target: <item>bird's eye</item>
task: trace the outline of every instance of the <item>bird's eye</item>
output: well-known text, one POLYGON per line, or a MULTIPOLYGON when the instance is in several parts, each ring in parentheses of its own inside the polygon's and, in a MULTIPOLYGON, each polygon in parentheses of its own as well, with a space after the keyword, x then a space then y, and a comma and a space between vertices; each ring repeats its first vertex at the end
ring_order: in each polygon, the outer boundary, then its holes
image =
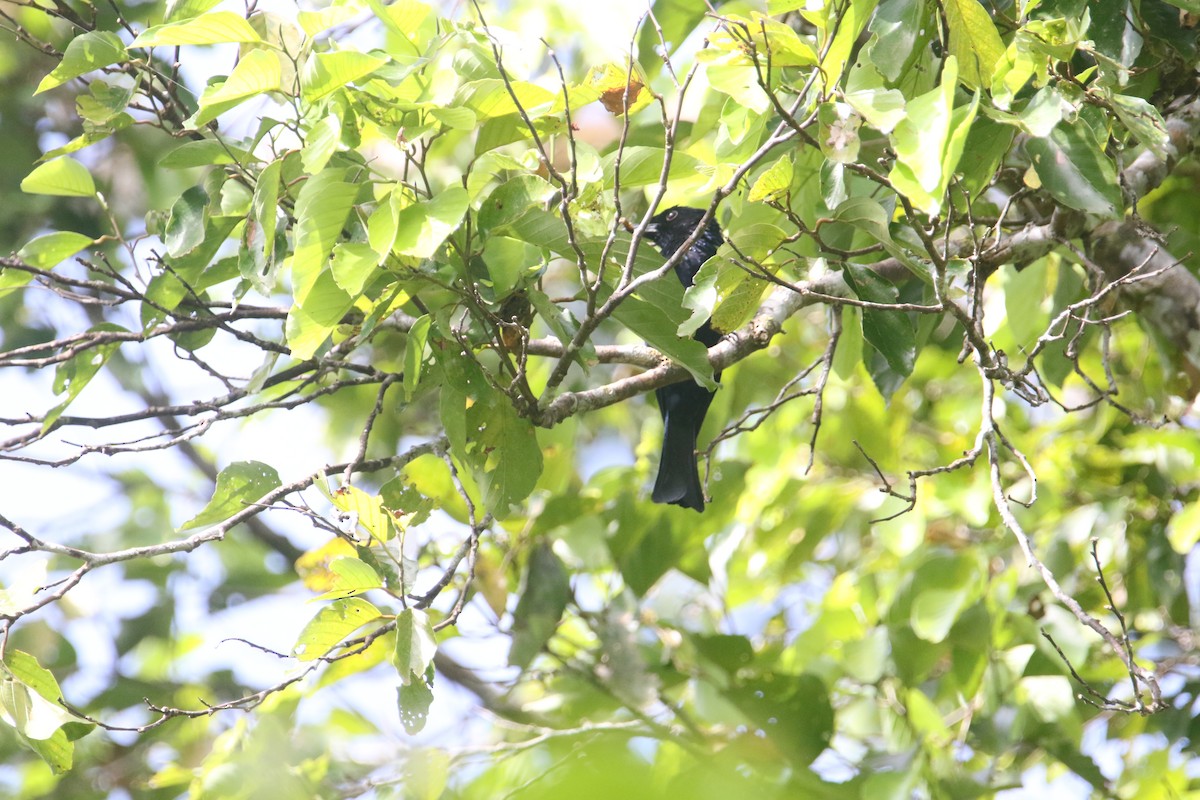
POLYGON ((666 217, 667 221, 673 221, 677 218, 678 214, 677 210, 672 210, 667 213, 666 217))

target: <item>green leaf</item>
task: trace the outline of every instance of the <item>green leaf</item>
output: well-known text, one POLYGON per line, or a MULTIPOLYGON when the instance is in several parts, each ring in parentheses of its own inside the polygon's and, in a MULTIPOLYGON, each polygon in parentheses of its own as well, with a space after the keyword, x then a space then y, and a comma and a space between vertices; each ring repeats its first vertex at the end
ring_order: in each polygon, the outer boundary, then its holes
MULTIPOLYGON (((906 312, 864 308, 862 312, 862 326, 864 338, 884 357, 891 368, 903 376, 911 375, 916 355, 916 339, 912 324, 906 312)), ((898 302, 897 288, 866 266, 847 262, 843 268, 843 276, 858 298, 868 302, 885 304, 898 302)))
POLYGON ((793 176, 794 165, 790 155, 784 155, 776 161, 757 178, 747 197, 747 202, 758 202, 766 200, 781 200, 789 191, 793 176))
POLYGON ((652 76, 661 70, 664 64, 663 59, 656 55, 662 47, 658 32, 659 28, 666 43, 667 55, 682 45, 686 37, 704 20, 707 10, 703 4, 697 4, 691 0, 656 0, 653 5, 657 25, 642 25, 638 38, 638 51, 641 65, 652 76))
POLYGON ((1021 707, 1030 709, 1043 721, 1051 724, 1058 723, 1074 715, 1076 711, 1076 694, 1069 678, 1064 675, 1027 675, 1020 679, 1016 699, 1021 707))
POLYGON ((1108 217, 1117 217, 1122 207, 1121 195, 1114 164, 1102 151, 1091 130, 1086 124, 1059 124, 1048 137, 1031 138, 1026 141, 1025 146, 1037 175, 1045 189, 1058 201, 1071 208, 1108 217))
POLYGON ((388 59, 355 51, 346 50, 326 53, 313 53, 307 61, 301 74, 301 92, 304 99, 310 102, 317 100, 351 83, 369 75, 380 67, 388 63, 388 59))
POLYGON ((199 110, 188 122, 189 127, 198 128, 217 118, 221 114, 249 98, 267 92, 280 90, 282 70, 278 56, 266 49, 254 49, 244 55, 224 82, 207 87, 198 101, 199 110))
POLYGON ((196 17, 210 10, 219 4, 222 0, 168 0, 164 18, 166 22, 176 22, 196 17))
POLYGON ((398 690, 398 699, 400 718, 408 734, 413 735, 420 732, 424 727, 433 698, 433 694, 430 686, 424 678, 419 678, 407 684, 402 683, 398 690))
POLYGON ((359 185, 344 181, 344 173, 336 170, 326 170, 306 181, 296 201, 295 248, 292 260, 293 290, 296 304, 302 307, 325 267, 327 259, 344 226, 359 192, 359 185))
POLYGON ((431 257, 462 221, 469 204, 466 190, 457 186, 452 186, 439 193, 430 200, 414 204, 402 209, 398 217, 396 239, 393 249, 396 254, 427 258, 431 257))
POLYGON ((279 475, 273 467, 256 461, 242 461, 229 464, 218 474, 213 497, 201 512, 180 527, 178 531, 183 531, 212 526, 228 519, 259 500, 265 495, 281 485, 279 475))
POLYGON ((30 241, 17 253, 17 257, 29 265, 43 269, 50 269, 94 243, 94 239, 79 233, 68 231, 58 231, 39 236, 30 241))
POLYGON ((990 15, 977 0, 944 0, 942 6, 949 31, 949 52, 958 60, 961 81, 971 89, 989 86, 997 63, 1005 51, 1005 47, 990 15))
POLYGON ((348 6, 330 6, 319 10, 309 11, 300 11, 297 15, 297 20, 305 34, 310 38, 312 38, 330 28, 348 21, 359 13, 356 9, 348 6))
MULTIPOLYGON (((370 537, 369 545, 386 542, 394 537, 395 532, 389 512, 382 507, 381 496, 371 494, 351 485, 346 485, 331 494, 331 499, 335 507, 344 512, 352 512, 356 517, 358 526, 364 529, 370 537)), ((356 541, 362 541, 361 537, 356 537, 356 541)))
POLYGON ((504 515, 512 505, 519 503, 533 490, 542 471, 542 455, 533 426, 527 419, 519 416, 508 399, 493 388, 477 363, 442 343, 435 351, 444 378, 439 409, 453 452, 470 470, 482 493, 486 508, 498 517, 504 515))
POLYGON ((817 64, 817 55, 812 46, 806 41, 789 25, 754 12, 750 27, 752 38, 759 52, 758 61, 764 68, 768 62, 767 51, 770 55, 769 62, 772 68, 791 67, 808 67, 817 64))
POLYGON ((1159 111, 1144 99, 1127 95, 1115 94, 1109 97, 1111 106, 1121 121, 1139 142, 1158 158, 1166 161, 1170 156, 1168 151, 1169 137, 1165 122, 1159 111))
POLYGON ((327 654, 344 641, 349 634, 382 615, 379 609, 369 602, 357 597, 352 597, 335 601, 324 607, 309 621, 301 632, 291 653, 300 661, 311 661, 327 654))
POLYGON ((850 381, 855 375, 859 364, 863 362, 863 337, 859 309, 851 306, 845 306, 842 310, 842 332, 838 341, 833 363, 833 369, 836 375, 843 380, 850 381))
POLYGON ((205 212, 209 199, 203 188, 199 186, 191 186, 183 194, 173 205, 166 224, 163 238, 168 254, 174 257, 180 257, 195 250, 205 239, 206 225, 205 212))
MULTIPOLYGON (((465 107, 473 111, 479 121, 516 114, 518 110, 504 81, 498 78, 486 78, 468 82, 460 86, 451 106, 456 107, 465 107)), ((522 107, 532 119, 549 109, 559 95, 536 84, 522 81, 511 81, 511 87, 522 107)))
POLYGON ((427 341, 431 323, 431 318, 427 315, 423 315, 415 321, 409 331, 405 346, 405 362, 403 384, 406 401, 411 402, 419 384, 427 341))
POLYGON ((81 163, 69 157, 60 157, 37 166, 20 184, 21 191, 32 194, 59 196, 94 197, 96 193, 95 185, 91 174, 81 163))
POLYGON ((891 138, 898 159, 888 175, 896 189, 927 214, 937 214, 941 209, 947 188, 961 157, 966 138, 978 107, 978 93, 969 105, 954 110, 953 101, 957 78, 956 60, 951 56, 944 63, 941 86, 908 102, 906 117, 893 132, 891 138))
POLYGON ((935 555, 919 567, 912 579, 912 598, 909 616, 912 631, 920 638, 937 644, 944 640, 962 612, 979 597, 982 585, 977 560, 967 555, 935 555))
POLYGON ((477 219, 478 228, 481 232, 498 229, 517 220, 527 213, 531 207, 541 206, 556 190, 547 180, 535 175, 523 174, 513 178, 499 185, 480 203, 477 219))
POLYGON ((1175 552, 1185 556, 1192 551, 1197 541, 1200 541, 1200 501, 1192 501, 1172 515, 1167 526, 1167 538, 1175 552))
POLYGON ((125 48, 118 36, 108 31, 91 31, 76 37, 67 45, 61 61, 54 70, 42 79, 34 93, 36 95, 60 85, 74 78, 124 59, 126 55, 125 48))
POLYGON ((851 63, 850 56, 857 40, 878 5, 878 0, 847 0, 843 2, 828 2, 820 6, 821 10, 811 17, 821 31, 818 43, 818 50, 823 52, 820 69, 826 93, 833 94, 842 77, 843 73, 851 63), (827 40, 832 35, 832 41, 827 40))
POLYGON ((542 266, 539 250, 524 241, 504 236, 489 236, 486 240, 481 256, 487 268, 495 298, 499 299, 509 296, 519 287, 538 274, 542 266))
POLYGON ((508 664, 524 669, 528 667, 554 633, 572 595, 568 570, 547 542, 542 542, 530 554, 523 593, 514 611, 512 633, 513 641, 508 660, 508 664))
MULTIPOLYGON (((263 256, 265 262, 270 263, 274 251, 278 216, 277 204, 280 185, 280 178, 283 161, 279 159, 268 164, 258 176, 252 198, 252 213, 247 225, 254 223, 260 226, 264 251, 263 256)), ((255 275, 256 282, 265 283, 262 275, 255 275)))
POLYGON ((334 281, 350 296, 355 297, 362 292, 363 285, 378 266, 379 258, 375 251, 366 243, 358 242, 344 242, 335 245, 332 256, 331 270, 334 281))
POLYGON ((182 169, 209 166, 218 166, 237 163, 246 163, 250 157, 249 152, 226 142, 212 139, 186 142, 170 151, 158 161, 159 166, 166 169, 182 169))
POLYGON ((430 5, 419 0, 393 0, 386 5, 378 0, 369 0, 369 6, 390 32, 401 40, 401 47, 410 48, 415 52, 422 52, 426 43, 426 37, 431 34, 437 17, 433 9, 430 5))
MULTIPOLYGON (((110 84, 100 79, 90 80, 88 87, 89 93, 76 96, 76 107, 80 117, 96 126, 105 126, 105 129, 116 129, 123 125, 124 117, 129 115, 123 114, 132 98, 135 90, 133 85, 110 84)), ((88 127, 84 125, 84 136, 88 134, 88 127)))
POLYGON ((1015 127, 995 122, 980 114, 972 123, 964 149, 971 156, 960 163, 963 176, 962 186, 974 196, 984 192, 991 182, 1000 164, 1008 153, 1018 130, 1015 127))
POLYGON ((6 651, 0 673, 6 678, 12 678, 28 691, 22 702, 22 718, 18 731, 30 740, 49 740, 62 726, 78 722, 78 718, 72 715, 60 704, 63 694, 57 681, 51 672, 40 665, 35 657, 20 650, 13 649, 6 651))
POLYGON ((814 675, 791 675, 775 672, 742 681, 734 688, 726 692, 726 697, 753 722, 757 732, 773 741, 783 756, 796 767, 807 766, 828 746, 833 732, 834 712, 824 683, 814 675))
POLYGON ((398 672, 402 684, 407 685, 414 681, 423 682, 422 676, 431 664, 437 649, 437 643, 431 622, 426 612, 409 607, 401 611, 396 618, 396 638, 392 661, 398 672))
POLYGON ((838 206, 833 217, 866 233, 882 245, 887 252, 907 266, 913 274, 928 283, 932 280, 928 267, 918 260, 891 236, 888 213, 877 201, 869 197, 852 197, 838 206))
POLYGON ((12 657, 6 657, 4 665, 0 665, 0 720, 15 728, 21 740, 43 759, 57 775, 71 769, 73 758, 73 746, 62 725, 75 723, 58 723, 57 714, 66 712, 26 684, 18 675, 31 675, 35 681, 40 678, 33 670, 44 672, 31 656, 14 650, 12 657), (43 735, 52 725, 55 729, 47 735, 43 735))
POLYGON ((384 198, 378 204, 368 217, 367 224, 367 238, 370 245, 382 261, 390 253, 395 242, 402 193, 392 186, 392 191, 384 198))
POLYGON ((354 299, 337 285, 330 269, 322 265, 322 269, 307 288, 302 302, 298 302, 290 309, 285 326, 286 339, 293 358, 309 359, 342 321, 346 313, 353 305, 354 299))
MULTIPOLYGON (((571 342, 579 329, 578 320, 571 314, 570 310, 562 307, 555 303, 543 292, 531 286, 525 293, 539 318, 549 326, 552 332, 563 342, 571 342)), ((575 359, 585 371, 596 362, 594 345, 589 339, 580 349, 575 359)))
MULTIPOLYGON (((665 573, 674 568, 704 583, 708 576, 696 574, 695 565, 687 563, 689 554, 703 551, 703 529, 688 522, 681 522, 680 517, 665 509, 657 517, 649 516, 643 508, 631 505, 629 512, 630 519, 621 519, 616 534, 609 542, 609 548, 617 562, 626 585, 637 597, 644 597, 665 573)), ((706 560, 700 567, 707 568, 706 560)))
POLYGON ((342 599, 383 587, 383 582, 372 567, 357 558, 345 556, 333 559, 328 568, 333 574, 330 589, 316 599, 342 599))
MULTIPOLYGON (((620 180, 622 188, 631 188, 639 186, 656 185, 660 181, 665 155, 664 148, 644 146, 625 147, 620 167, 620 180)), ((668 180, 676 180, 684 178, 694 177, 701 164, 698 159, 685 153, 677 151, 672 154, 672 159, 668 172, 668 180)), ((602 167, 604 171, 606 189, 614 185, 616 162, 619 151, 614 151, 602 159, 602 167)))
POLYGON ((0 296, 9 291, 20 288, 27 285, 34 278, 35 273, 11 267, 0 268, 0 296))
POLYGON ((894 84, 900 77, 918 49, 917 41, 925 32, 923 28, 926 10, 923 0, 890 0, 880 6, 871 22, 870 29, 875 41, 867 48, 871 61, 890 84, 894 84))
POLYGON ((251 43, 261 42, 261 38, 243 16, 229 11, 214 11, 183 21, 152 27, 144 31, 131 43, 129 47, 142 47, 196 45, 242 42, 251 43))
POLYGON ((475 114, 469 109, 462 108, 433 106, 429 110, 432 116, 448 129, 464 131, 473 130, 477 122, 475 114))
POLYGON ((341 121, 336 114, 329 114, 310 129, 306 142, 301 152, 301 161, 303 169, 310 174, 316 174, 322 170, 336 150, 341 136, 341 121))
POLYGON ((501 400, 486 407, 482 416, 478 447, 483 458, 481 471, 476 474, 476 480, 483 494, 486 507, 498 516, 504 515, 510 507, 525 499, 536 485, 543 468, 542 453, 537 441, 536 431, 531 422, 515 413, 510 404, 501 400))
POLYGON ((905 99, 902 93, 893 89, 869 89, 848 93, 845 97, 847 103, 871 126, 884 133, 890 133, 905 117, 905 99))
MULTIPOLYGON (((104 365, 119 346, 119 342, 112 341, 87 349, 81 350, 56 367, 53 388, 56 395, 65 394, 65 398, 56 406, 47 413, 43 421, 42 433, 49 431, 68 406, 73 402, 104 365)), ((111 323, 103 323, 93 327, 89 332, 106 333, 126 333, 126 329, 111 323)))
POLYGON ((1028 346, 1044 331, 1049 320, 1048 308, 1051 300, 1051 293, 1048 283, 1048 260, 1043 258, 1019 270, 1004 275, 1004 294, 1007 324, 1017 345, 1028 346))

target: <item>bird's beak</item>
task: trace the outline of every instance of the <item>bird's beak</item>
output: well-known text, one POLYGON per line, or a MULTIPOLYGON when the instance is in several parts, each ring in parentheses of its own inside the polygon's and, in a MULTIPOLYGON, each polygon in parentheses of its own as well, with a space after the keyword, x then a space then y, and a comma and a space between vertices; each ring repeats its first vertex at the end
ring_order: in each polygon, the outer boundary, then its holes
POLYGON ((658 231, 658 225, 652 222, 647 224, 644 230, 644 234, 649 237, 653 239, 657 235, 658 231))

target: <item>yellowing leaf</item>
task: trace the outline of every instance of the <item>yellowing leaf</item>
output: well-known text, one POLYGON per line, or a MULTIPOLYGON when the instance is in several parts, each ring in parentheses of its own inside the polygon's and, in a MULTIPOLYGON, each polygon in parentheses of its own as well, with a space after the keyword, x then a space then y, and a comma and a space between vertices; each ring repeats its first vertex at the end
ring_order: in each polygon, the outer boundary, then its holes
POLYGON ((293 653, 301 662, 314 660, 327 654, 336 647, 351 633, 367 623, 382 616, 380 610, 362 598, 352 597, 334 601, 320 610, 301 632, 293 649, 293 653))
POLYGON ((319 547, 307 551, 296 560, 295 568, 306 588, 314 592, 323 593, 330 590, 338 576, 330 569, 330 564, 336 559, 344 557, 356 557, 355 547, 343 538, 335 537, 319 547))
POLYGON ((635 113, 648 105, 653 99, 653 93, 646 89, 647 78, 636 64, 632 66, 610 62, 604 65, 592 67, 585 78, 584 85, 597 94, 601 103, 609 113, 619 116, 626 112, 635 113))
POLYGON ((384 542, 393 537, 394 530, 389 519, 389 514, 382 506, 382 502, 379 496, 369 494, 353 486, 343 486, 332 494, 333 503, 339 510, 356 515, 358 525, 365 529, 376 542, 384 542))
POLYGON ((747 198, 748 202, 757 202, 767 200, 778 200, 786 194, 791 184, 794 166, 790 155, 784 155, 758 177, 751 189, 747 198))
POLYGON ((330 590, 321 595, 318 599, 333 599, 350 597, 373 589, 382 587, 382 582, 377 573, 366 563, 354 557, 340 557, 330 562, 330 570, 335 576, 330 590))
POLYGON ((131 43, 130 47, 141 47, 195 45, 241 42, 258 43, 261 39, 244 17, 230 11, 215 11, 189 20, 152 27, 144 31, 131 43))

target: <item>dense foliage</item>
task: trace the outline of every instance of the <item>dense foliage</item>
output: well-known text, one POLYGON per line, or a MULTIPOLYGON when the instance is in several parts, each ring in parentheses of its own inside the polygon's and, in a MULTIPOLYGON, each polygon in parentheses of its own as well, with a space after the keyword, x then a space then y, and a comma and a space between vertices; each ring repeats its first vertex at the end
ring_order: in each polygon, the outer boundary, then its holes
POLYGON ((1067 796, 1184 797, 1195 791, 1198 577, 1187 561, 1200 540, 1199 285, 1196 275, 1197 18, 1192 0, 721 2, 657 1, 625 40, 590 40, 573 5, 348 1, 284 11, 189 0, 160 4, 17 0, 0 8, 1 123, 0 314, 1 421, 0 778, 14 797, 975 797, 1046 782, 1067 796), (652 389, 686 378, 711 386, 720 386, 700 440, 709 505, 703 513, 649 502, 661 431, 652 389), (644 234, 650 216, 675 204, 705 208, 727 240, 686 292, 644 234), (689 336, 708 318, 726 337, 709 351, 689 336))

